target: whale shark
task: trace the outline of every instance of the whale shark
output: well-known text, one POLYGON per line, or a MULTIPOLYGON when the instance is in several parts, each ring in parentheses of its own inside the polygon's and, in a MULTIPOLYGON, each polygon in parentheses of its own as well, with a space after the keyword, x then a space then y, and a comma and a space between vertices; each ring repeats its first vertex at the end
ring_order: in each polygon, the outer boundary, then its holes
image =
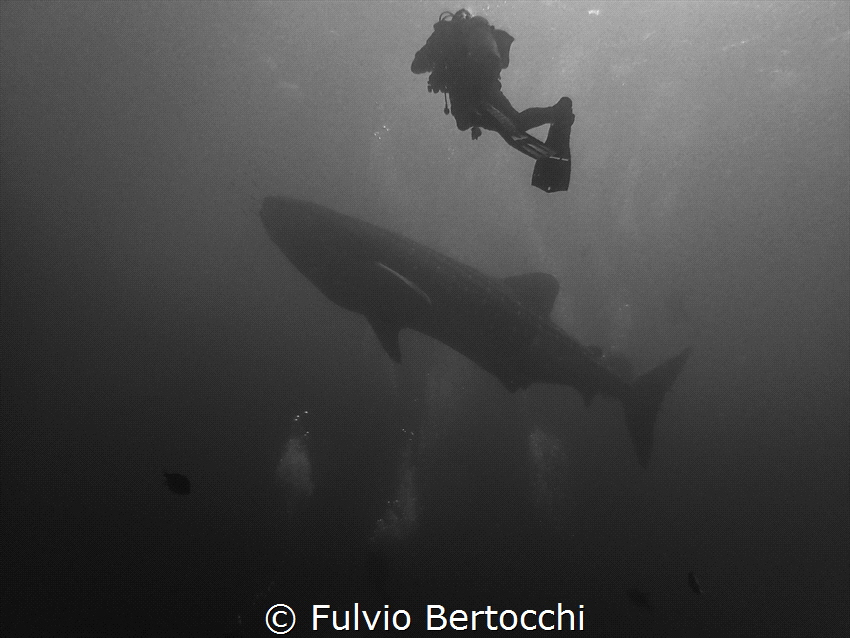
POLYGON ((266 197, 259 214, 269 236, 297 269, 327 297, 342 308, 364 315, 386 352, 397 363, 401 363, 399 333, 403 328, 418 331, 454 349, 497 378, 510 393, 537 383, 567 385, 580 392, 587 407, 598 393, 613 397, 622 402, 627 427, 638 461, 646 468, 652 452, 654 425, 664 397, 689 358, 690 347, 633 380, 620 375, 594 348, 585 347, 551 320, 550 314, 559 290, 559 282, 547 273, 530 273, 502 278, 494 278, 402 235, 308 201, 284 197, 266 197))

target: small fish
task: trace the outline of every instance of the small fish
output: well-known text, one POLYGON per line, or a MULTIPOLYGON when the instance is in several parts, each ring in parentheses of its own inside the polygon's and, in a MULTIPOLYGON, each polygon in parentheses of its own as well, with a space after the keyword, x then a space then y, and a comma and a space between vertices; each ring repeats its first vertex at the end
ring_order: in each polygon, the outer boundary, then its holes
POLYGON ((185 476, 178 473, 172 473, 162 472, 166 480, 165 483, 169 489, 171 491, 176 494, 183 495, 188 495, 191 491, 191 485, 189 479, 185 476))
POLYGON ((632 603, 636 606, 646 609, 651 615, 654 614, 654 608, 644 593, 636 589, 629 589, 627 593, 632 603))
POLYGON ((688 583, 690 587, 695 594, 701 594, 702 590, 700 585, 693 571, 688 572, 688 583))

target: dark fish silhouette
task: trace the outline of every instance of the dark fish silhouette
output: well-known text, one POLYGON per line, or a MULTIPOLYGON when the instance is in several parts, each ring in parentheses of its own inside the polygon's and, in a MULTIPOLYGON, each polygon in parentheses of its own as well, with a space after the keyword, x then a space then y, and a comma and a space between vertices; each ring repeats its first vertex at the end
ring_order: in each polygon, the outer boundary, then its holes
POLYGON ((636 589, 629 589, 627 593, 632 603, 636 606, 647 610, 651 616, 654 614, 654 608, 644 593, 636 589))
POLYGON ((183 495, 191 494, 191 485, 189 479, 185 476, 178 473, 172 473, 162 472, 166 480, 166 484, 170 491, 176 494, 183 495))
POLYGON ((575 387, 582 395, 587 406, 599 392, 621 400, 635 452, 641 465, 648 465, 653 443, 653 427, 664 397, 688 359, 689 348, 632 381, 622 378, 548 318, 560 286, 553 276, 537 272, 497 280, 405 237, 313 203, 280 197, 266 197, 259 213, 269 235, 299 271, 339 306, 364 315, 390 358, 400 364, 399 331, 407 327, 441 341, 495 376, 511 392, 529 387, 533 383, 551 383, 575 387))
POLYGON ((702 590, 700 585, 693 571, 688 572, 688 583, 690 587, 695 594, 701 594, 702 590))

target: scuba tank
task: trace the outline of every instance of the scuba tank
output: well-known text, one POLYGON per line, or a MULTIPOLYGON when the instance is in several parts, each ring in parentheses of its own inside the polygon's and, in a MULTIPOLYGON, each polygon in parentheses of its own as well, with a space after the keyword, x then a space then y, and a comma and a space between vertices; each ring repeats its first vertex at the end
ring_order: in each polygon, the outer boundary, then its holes
POLYGON ((463 25, 465 33, 465 41, 468 61, 473 66, 481 65, 489 71, 493 66, 497 69, 496 74, 502 67, 501 56, 495 39, 493 35, 494 30, 483 16, 476 16, 471 18, 463 25))

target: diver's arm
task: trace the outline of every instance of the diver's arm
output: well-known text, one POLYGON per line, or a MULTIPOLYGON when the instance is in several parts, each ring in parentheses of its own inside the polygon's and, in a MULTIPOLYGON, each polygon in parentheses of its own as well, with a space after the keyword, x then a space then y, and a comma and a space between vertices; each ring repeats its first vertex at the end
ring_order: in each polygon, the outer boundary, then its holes
POLYGON ((417 52, 411 65, 411 71, 415 74, 420 74, 434 71, 438 63, 446 57, 447 38, 449 40, 451 31, 449 23, 441 21, 434 25, 434 31, 431 33, 423 47, 417 52))
POLYGON ((434 67, 434 62, 430 55, 428 43, 425 44, 415 55, 414 59, 411 65, 411 71, 415 74, 420 74, 432 71, 434 67))
POLYGON ((411 65, 411 71, 415 74, 420 74, 433 71, 440 56, 439 54, 441 49, 440 44, 443 37, 442 30, 435 25, 435 30, 428 38, 425 44, 416 53, 413 61, 411 65))

